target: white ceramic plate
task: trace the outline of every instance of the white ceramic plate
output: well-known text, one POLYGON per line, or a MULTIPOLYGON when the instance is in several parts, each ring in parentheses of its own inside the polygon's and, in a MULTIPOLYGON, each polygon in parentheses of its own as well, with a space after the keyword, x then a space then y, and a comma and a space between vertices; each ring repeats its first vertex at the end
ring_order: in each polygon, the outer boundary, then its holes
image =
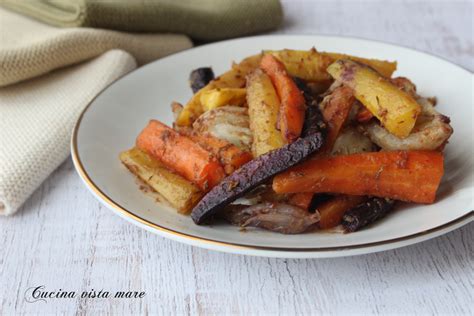
POLYGON ((132 223, 165 237, 196 246, 233 253, 278 257, 334 257, 367 253, 401 247, 435 237, 462 226, 473 219, 473 120, 473 76, 470 72, 442 59, 417 51, 383 43, 350 38, 319 36, 263 36, 231 40, 194 48, 162 59, 147 65, 131 73, 114 83, 98 96, 85 110, 77 123, 72 140, 72 156, 78 172, 91 192, 107 207, 132 223), (135 179, 121 164, 118 158, 119 152, 132 147, 139 132, 152 117, 171 124, 170 102, 175 101, 185 103, 192 94, 187 82, 190 71, 198 67, 212 66, 216 75, 228 70, 232 61, 238 61, 263 49, 308 49, 315 46, 318 50, 340 52, 359 56, 399 61, 396 76, 405 76, 413 80, 421 95, 438 97, 438 110, 451 117, 454 133, 446 149, 445 173, 436 204, 430 205, 406 205, 372 226, 352 234, 316 233, 297 235, 286 235, 251 229, 241 233, 238 228, 228 225, 196 226, 189 217, 177 214, 175 210, 159 204, 139 190, 135 179))

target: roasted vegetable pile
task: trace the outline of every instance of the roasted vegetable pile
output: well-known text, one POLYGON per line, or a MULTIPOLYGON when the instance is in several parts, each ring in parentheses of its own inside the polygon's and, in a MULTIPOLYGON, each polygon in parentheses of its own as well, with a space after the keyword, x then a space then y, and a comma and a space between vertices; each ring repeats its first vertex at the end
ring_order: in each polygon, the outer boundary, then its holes
POLYGON ((443 151, 453 131, 448 118, 435 110, 435 99, 418 95, 414 84, 407 78, 393 76, 397 63, 336 53, 320 52, 313 48, 307 51, 296 50, 266 51, 245 59, 217 78, 210 67, 194 69, 190 75, 190 85, 194 95, 184 107, 175 101, 171 106, 176 120, 171 127, 152 119, 138 136, 134 147, 120 154, 121 162, 145 184, 158 193, 173 207, 183 214, 189 214, 196 224, 203 225, 223 219, 234 225, 263 229, 285 234, 295 234, 340 227, 347 233, 356 231, 384 217, 392 211, 397 200, 415 203, 434 203, 443 172, 443 151))

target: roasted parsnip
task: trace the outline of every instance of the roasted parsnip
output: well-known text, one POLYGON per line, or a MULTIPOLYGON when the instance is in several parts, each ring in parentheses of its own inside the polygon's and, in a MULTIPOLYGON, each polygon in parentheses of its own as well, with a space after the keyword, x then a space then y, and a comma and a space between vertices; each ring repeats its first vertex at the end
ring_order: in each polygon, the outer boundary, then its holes
POLYGON ((166 168, 163 164, 146 153, 136 148, 120 153, 120 159, 127 168, 140 179, 163 197, 175 208, 181 213, 189 213, 194 206, 203 195, 197 186, 175 173, 166 168))
POLYGON ((252 153, 256 157, 283 146, 285 142, 280 132, 277 128, 278 116, 280 105, 280 101, 269 77, 261 70, 257 68, 247 79, 247 101, 249 109, 250 127, 253 137, 252 153))

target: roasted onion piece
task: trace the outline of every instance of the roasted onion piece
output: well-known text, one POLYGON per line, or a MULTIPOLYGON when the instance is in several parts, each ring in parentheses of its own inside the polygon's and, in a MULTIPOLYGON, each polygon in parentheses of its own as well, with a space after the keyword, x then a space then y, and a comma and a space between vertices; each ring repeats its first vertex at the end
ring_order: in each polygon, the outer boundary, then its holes
POLYGON ((347 127, 341 132, 335 142, 331 152, 332 155, 348 155, 358 153, 367 152, 371 152, 376 151, 377 148, 368 137, 363 134, 353 127, 347 127))
POLYGON ((236 106, 222 106, 206 112, 199 117, 193 124, 193 128, 196 132, 203 133, 210 133, 212 136, 226 140, 243 150, 249 151, 252 143, 252 134, 249 127, 249 117, 247 108, 236 106))
POLYGON ((436 111, 429 99, 425 98, 420 98, 416 101, 421 105, 422 110, 410 135, 403 139, 397 137, 390 133, 377 122, 371 122, 363 127, 371 140, 383 149, 392 151, 397 150, 436 150, 442 148, 454 131, 450 125, 450 120, 447 116, 443 115, 436 111))
POLYGON ((231 223, 243 227, 256 227, 284 234, 297 234, 305 232, 315 224, 319 222, 320 217, 318 212, 310 213, 298 207, 289 204, 265 202, 260 204, 252 205, 230 205, 222 215, 227 220, 231 223))

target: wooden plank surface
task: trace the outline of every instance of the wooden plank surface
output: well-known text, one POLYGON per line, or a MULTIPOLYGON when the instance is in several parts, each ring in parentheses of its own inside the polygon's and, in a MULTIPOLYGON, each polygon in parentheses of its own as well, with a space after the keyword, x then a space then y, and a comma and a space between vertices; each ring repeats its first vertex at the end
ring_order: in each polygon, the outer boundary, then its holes
MULTIPOLYGON (((233 314, 388 314, 473 314, 474 298, 474 235, 474 223, 435 239, 400 249, 355 257, 315 260, 292 260, 257 258, 219 253, 186 246, 154 235, 129 224, 102 207, 85 188, 68 160, 46 180, 15 216, 0 219, 0 314, 27 313, 71 313, 76 311, 80 314, 108 313, 119 314, 195 314, 210 315, 233 314), (51 292, 60 290, 81 292, 85 290, 128 291, 146 291, 146 296, 140 299, 97 298, 51 299, 47 302, 29 303, 25 301, 25 290, 42 285, 51 292)), ((474 49, 472 27, 472 2, 466 1, 387 1, 283 1, 286 14, 285 26, 275 33, 352 35, 396 43, 440 55, 473 71, 474 49)))

